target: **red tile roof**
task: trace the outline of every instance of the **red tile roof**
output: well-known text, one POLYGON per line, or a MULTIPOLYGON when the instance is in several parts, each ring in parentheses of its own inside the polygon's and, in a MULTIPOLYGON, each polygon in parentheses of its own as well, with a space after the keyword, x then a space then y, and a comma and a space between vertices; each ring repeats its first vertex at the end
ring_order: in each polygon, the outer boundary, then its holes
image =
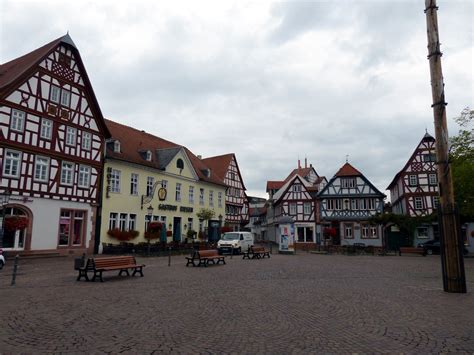
POLYGON ((224 185, 217 175, 212 173, 212 169, 201 160, 194 155, 190 150, 185 147, 172 142, 153 135, 119 123, 106 119, 105 122, 112 135, 112 139, 120 142, 121 153, 113 152, 112 149, 107 148, 107 157, 134 163, 159 169, 159 163, 156 152, 157 149, 176 148, 182 147, 185 151, 192 164, 194 169, 200 180, 220 185, 224 185), (152 152, 152 161, 148 161, 140 154, 148 150, 152 152), (209 179, 203 171, 211 169, 211 175, 209 179))
POLYGON ((267 193, 269 190, 279 190, 285 183, 285 181, 267 181, 267 185, 266 189, 267 193))
POLYGON ((213 173, 217 175, 222 181, 223 182, 227 171, 230 164, 234 155, 233 153, 228 153, 230 154, 226 154, 218 156, 210 157, 202 159, 202 162, 211 168, 213 173))
POLYGON ((306 168, 298 168, 293 170, 284 181, 285 182, 287 182, 297 174, 301 176, 302 177, 306 177, 311 172, 312 168, 313 167, 308 167, 306 168))
POLYGON ((335 175, 336 176, 362 176, 362 173, 361 173, 350 164, 347 161, 339 170, 335 175))

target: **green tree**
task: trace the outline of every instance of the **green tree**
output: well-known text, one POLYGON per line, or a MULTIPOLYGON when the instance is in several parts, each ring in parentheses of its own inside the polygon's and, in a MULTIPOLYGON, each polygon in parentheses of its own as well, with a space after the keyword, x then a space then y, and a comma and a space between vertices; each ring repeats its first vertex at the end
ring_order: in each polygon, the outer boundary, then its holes
POLYGON ((474 111, 467 107, 461 113, 459 117, 453 118, 460 127, 458 134, 450 139, 451 146, 450 151, 450 158, 452 170, 455 199, 462 219, 464 221, 474 220, 474 127, 474 111))
POLYGON ((205 208, 201 208, 196 214, 199 219, 205 221, 207 221, 211 219, 215 216, 215 211, 210 209, 205 208))

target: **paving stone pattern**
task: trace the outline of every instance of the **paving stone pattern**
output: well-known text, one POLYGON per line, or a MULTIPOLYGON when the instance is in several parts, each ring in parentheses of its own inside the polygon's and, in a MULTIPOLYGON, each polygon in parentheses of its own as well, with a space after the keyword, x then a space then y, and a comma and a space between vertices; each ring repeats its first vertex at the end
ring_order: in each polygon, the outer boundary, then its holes
POLYGON ((368 256, 316 255, 302 252, 296 255, 275 255, 265 260, 243 260, 239 257, 227 258, 227 264, 205 268, 186 268, 184 256, 173 256, 171 268, 167 266, 168 258, 138 258, 146 265, 144 278, 117 277, 114 272, 104 273, 105 283, 77 282, 72 258, 21 260, 16 286, 11 287, 12 259, 0 273, 0 353, 179 353, 190 354, 213 353, 225 354, 242 353, 250 354, 327 353, 474 353, 474 259, 465 259, 468 294, 447 294, 442 291, 440 256, 368 256))

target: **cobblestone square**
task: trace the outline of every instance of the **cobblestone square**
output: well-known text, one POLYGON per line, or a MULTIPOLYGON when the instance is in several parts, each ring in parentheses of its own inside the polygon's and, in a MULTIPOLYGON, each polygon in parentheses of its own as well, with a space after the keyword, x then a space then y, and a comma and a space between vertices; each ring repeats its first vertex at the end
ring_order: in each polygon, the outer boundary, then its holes
POLYGON ((144 277, 117 277, 115 271, 104 274, 105 283, 77 281, 72 258, 21 260, 16 286, 10 286, 13 260, 0 272, 0 353, 121 353, 248 353, 440 353, 474 353, 474 259, 465 259, 468 294, 447 294, 442 291, 440 256, 364 256, 317 255, 301 252, 296 255, 274 255, 268 260, 243 260, 239 257, 227 258, 227 264, 205 268, 185 267, 185 256, 173 256, 168 268, 168 258, 138 258, 145 264, 144 277))

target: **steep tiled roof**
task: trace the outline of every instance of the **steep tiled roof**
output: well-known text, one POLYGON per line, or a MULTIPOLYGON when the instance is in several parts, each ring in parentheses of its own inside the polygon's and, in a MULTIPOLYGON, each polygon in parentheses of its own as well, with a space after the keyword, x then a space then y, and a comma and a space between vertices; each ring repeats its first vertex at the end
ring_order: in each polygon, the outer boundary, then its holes
POLYGON ((311 172, 312 168, 313 167, 309 167, 305 168, 298 168, 293 170, 284 181, 285 182, 289 181, 291 178, 298 174, 299 175, 302 177, 306 177, 311 172))
POLYGON ((335 175, 336 176, 361 176, 362 174, 349 163, 347 161, 338 171, 335 175))
POLYGON ((281 188, 285 183, 285 181, 267 181, 267 185, 266 190, 267 192, 271 190, 277 190, 281 188))
POLYGON ((120 142, 121 153, 115 152, 109 147, 107 149, 107 157, 115 159, 129 162, 158 169, 162 169, 159 159, 161 153, 168 149, 171 155, 174 151, 175 155, 180 148, 184 149, 194 169, 200 180, 221 185, 225 185, 217 176, 211 172, 211 176, 207 177, 203 172, 211 168, 205 164, 188 149, 185 147, 137 129, 106 119, 105 122, 112 135, 112 139, 120 142), (152 161, 147 161, 144 157, 143 153, 147 151, 152 151, 152 161))
POLYGON ((210 157, 202 159, 203 164, 204 163, 211 168, 212 172, 218 176, 222 181, 223 182, 227 171, 232 159, 234 155, 233 153, 228 153, 230 154, 226 154, 218 156, 210 157))

